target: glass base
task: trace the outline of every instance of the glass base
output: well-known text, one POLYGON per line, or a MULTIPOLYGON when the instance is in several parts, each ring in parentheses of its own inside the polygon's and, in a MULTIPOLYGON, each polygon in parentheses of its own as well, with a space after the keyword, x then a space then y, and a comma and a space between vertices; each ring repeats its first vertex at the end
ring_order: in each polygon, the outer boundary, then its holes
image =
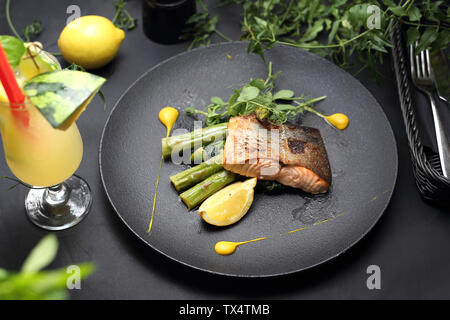
POLYGON ((88 184, 81 178, 75 175, 57 186, 39 189, 30 189, 25 201, 25 206, 29 219, 37 226, 47 230, 61 230, 69 228, 80 222, 89 212, 92 202, 92 198, 91 191, 88 184))

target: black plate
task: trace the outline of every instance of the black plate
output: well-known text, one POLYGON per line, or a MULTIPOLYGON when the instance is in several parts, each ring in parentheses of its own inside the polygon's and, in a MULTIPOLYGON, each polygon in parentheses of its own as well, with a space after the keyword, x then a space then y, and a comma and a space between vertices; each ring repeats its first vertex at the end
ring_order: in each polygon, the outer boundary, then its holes
MULTIPOLYGON (((218 96, 227 99, 236 87, 246 82, 252 77, 266 77, 267 67, 260 57, 246 52, 247 43, 238 42, 216 45, 183 53, 167 60, 145 73, 119 99, 105 126, 100 147, 100 170, 105 190, 112 205, 121 219, 140 239, 159 252, 177 261, 200 270, 235 276, 271 276, 299 271, 317 265, 342 253, 362 238, 375 224, 387 206, 394 188, 397 174, 397 150, 391 127, 379 104, 360 82, 327 60, 298 49, 279 46, 266 53, 266 59, 273 62, 274 71, 283 71, 277 80, 277 88, 294 89, 298 95, 302 92, 314 97, 326 95, 327 99, 318 104, 318 109, 328 114, 343 112, 349 116, 351 125, 344 131, 337 131, 313 114, 305 114, 301 120, 304 125, 320 128, 327 150, 333 173, 333 184, 329 194, 322 196, 310 196, 295 190, 273 195, 257 193, 250 211, 239 223, 225 228, 213 227, 203 222, 195 211, 189 213, 169 181, 169 176, 184 169, 166 160, 162 166, 155 217, 151 235, 147 233, 161 152, 160 140, 165 134, 165 128, 158 120, 158 111, 166 105, 175 106, 181 110, 188 106, 202 107, 207 105, 211 96, 218 96), (222 240, 241 241, 271 235, 275 237, 266 240, 243 245, 232 256, 219 256, 213 250, 215 243, 222 240), (280 234, 309 225, 305 230, 286 235, 280 234), (329 218, 326 223, 318 223, 329 218)), ((193 121, 183 114, 176 126, 193 129, 193 121)))

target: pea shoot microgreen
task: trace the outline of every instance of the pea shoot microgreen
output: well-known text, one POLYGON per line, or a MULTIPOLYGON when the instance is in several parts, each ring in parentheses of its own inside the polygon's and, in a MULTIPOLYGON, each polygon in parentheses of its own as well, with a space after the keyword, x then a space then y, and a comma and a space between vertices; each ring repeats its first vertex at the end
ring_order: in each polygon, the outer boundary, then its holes
POLYGON ((305 95, 295 96, 293 90, 284 89, 273 92, 275 85, 275 80, 278 74, 272 72, 272 63, 270 62, 268 68, 268 74, 266 79, 253 78, 250 81, 239 89, 235 90, 226 103, 221 97, 211 97, 211 104, 206 107, 206 110, 200 110, 193 107, 189 107, 184 110, 191 116, 198 114, 205 116, 206 127, 227 121, 229 117, 241 115, 245 116, 251 113, 255 113, 259 119, 269 121, 275 124, 280 124, 286 122, 289 118, 294 117, 298 114, 310 110, 311 104, 318 102, 326 98, 325 96, 314 98, 307 98, 305 95))

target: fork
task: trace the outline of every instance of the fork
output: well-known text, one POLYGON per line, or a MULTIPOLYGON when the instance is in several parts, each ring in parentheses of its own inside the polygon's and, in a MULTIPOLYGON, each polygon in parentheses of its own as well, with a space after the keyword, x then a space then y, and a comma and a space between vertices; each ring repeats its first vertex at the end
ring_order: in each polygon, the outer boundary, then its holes
POLYGON ((448 174, 450 173, 450 145, 438 110, 435 102, 434 95, 436 91, 434 73, 431 67, 429 54, 429 50, 424 50, 416 55, 414 46, 410 44, 410 61, 411 75, 413 82, 416 87, 427 95, 430 101, 433 116, 436 138, 438 147, 439 157, 444 177, 448 178, 448 174))

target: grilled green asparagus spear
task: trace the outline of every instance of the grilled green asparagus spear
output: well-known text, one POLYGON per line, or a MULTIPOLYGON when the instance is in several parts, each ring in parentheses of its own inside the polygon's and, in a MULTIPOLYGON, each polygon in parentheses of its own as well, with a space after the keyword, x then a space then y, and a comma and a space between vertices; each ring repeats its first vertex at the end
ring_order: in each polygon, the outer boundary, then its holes
POLYGON ((226 135, 227 123, 221 123, 216 125, 200 129, 195 130, 191 132, 181 135, 162 138, 162 153, 165 160, 171 156, 172 152, 176 152, 180 153, 184 150, 190 150, 196 145, 200 146, 208 144, 212 142, 220 139, 224 140, 226 135))
POLYGON ((222 163, 222 152, 220 154, 198 165, 176 174, 170 177, 170 179, 176 190, 179 192, 190 187, 203 180, 207 178, 218 171, 223 170, 222 163))
POLYGON ((236 175, 234 173, 224 170, 222 170, 212 175, 206 179, 189 189, 184 192, 180 195, 181 198, 188 208, 190 210, 194 208, 200 204, 206 199, 213 194, 232 182, 236 179, 236 175))
POLYGON ((214 157, 222 152, 224 148, 225 142, 224 140, 218 140, 220 141, 213 142, 209 144, 204 147, 199 148, 193 152, 190 159, 193 163, 197 164, 201 162, 205 161, 213 157, 214 157), (195 161, 199 161, 200 162, 195 162, 195 161))

